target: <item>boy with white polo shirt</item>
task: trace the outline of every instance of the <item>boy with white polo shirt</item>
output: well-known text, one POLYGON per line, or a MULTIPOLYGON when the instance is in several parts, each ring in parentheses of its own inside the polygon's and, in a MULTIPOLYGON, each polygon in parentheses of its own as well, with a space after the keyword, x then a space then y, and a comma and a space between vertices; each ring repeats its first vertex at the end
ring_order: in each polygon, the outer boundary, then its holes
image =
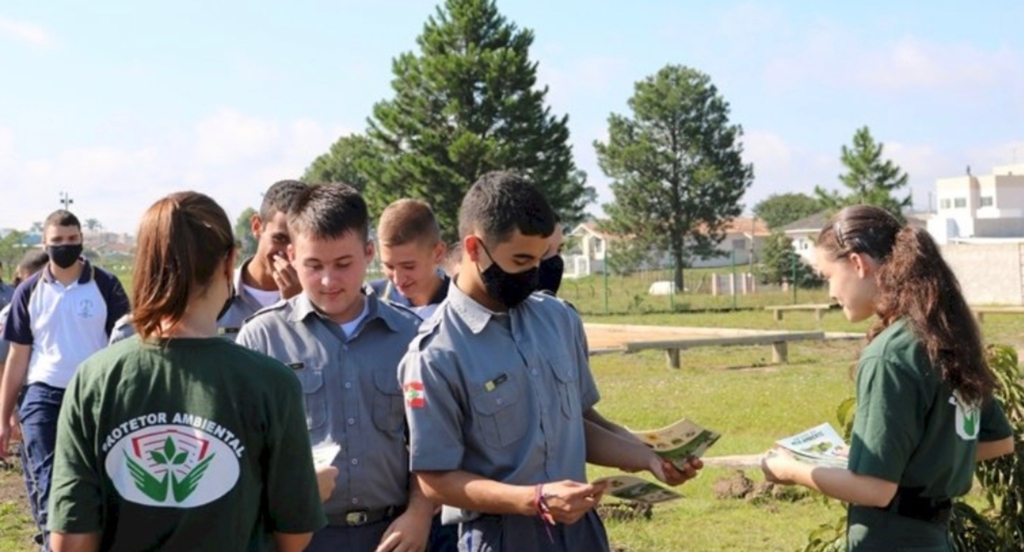
POLYGON ((38 539, 44 551, 49 550, 46 528, 48 498, 57 420, 65 389, 80 363, 106 345, 115 321, 129 311, 129 302, 121 283, 113 274, 92 265, 81 256, 83 248, 81 226, 76 216, 67 211, 58 209, 47 218, 44 225, 44 243, 50 259, 47 267, 20 284, 15 292, 3 336, 11 345, 0 387, 0 456, 5 456, 12 433, 11 417, 16 407, 22 428, 30 507, 42 534, 38 539))

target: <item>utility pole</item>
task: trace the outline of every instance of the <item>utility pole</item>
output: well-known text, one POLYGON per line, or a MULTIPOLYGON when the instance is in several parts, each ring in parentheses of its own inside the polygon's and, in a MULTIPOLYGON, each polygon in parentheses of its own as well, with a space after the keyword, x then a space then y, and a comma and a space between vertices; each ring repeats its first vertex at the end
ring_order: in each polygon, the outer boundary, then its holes
POLYGON ((60 194, 60 200, 63 205, 64 210, 70 210, 70 205, 73 201, 67 192, 62 191, 60 194))

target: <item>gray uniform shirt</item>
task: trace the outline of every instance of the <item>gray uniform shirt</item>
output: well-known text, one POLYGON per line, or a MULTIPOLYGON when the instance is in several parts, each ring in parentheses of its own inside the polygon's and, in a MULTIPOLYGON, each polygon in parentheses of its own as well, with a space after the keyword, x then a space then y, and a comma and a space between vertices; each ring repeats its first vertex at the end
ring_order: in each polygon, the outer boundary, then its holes
MULTIPOLYGON (((452 282, 447 300, 430 321, 424 323, 398 369, 406 394, 406 414, 410 431, 411 471, 441 471, 462 470, 505 483, 525 485, 566 479, 586 481, 583 413, 600 399, 590 371, 582 322, 576 313, 553 297, 537 293, 506 314, 489 311, 464 293, 452 282)), ((445 511, 445 523, 474 518, 471 512, 445 511)))
POLYGON ((342 448, 332 464, 339 470, 335 490, 323 507, 328 515, 405 505, 408 500, 408 457, 401 389, 397 377, 397 365, 418 327, 415 317, 384 304, 372 296, 367 296, 367 315, 351 336, 345 336, 340 326, 319 314, 304 293, 258 312, 244 324, 235 342, 275 358, 291 367, 302 384, 310 441, 314 446, 331 440, 342 448))

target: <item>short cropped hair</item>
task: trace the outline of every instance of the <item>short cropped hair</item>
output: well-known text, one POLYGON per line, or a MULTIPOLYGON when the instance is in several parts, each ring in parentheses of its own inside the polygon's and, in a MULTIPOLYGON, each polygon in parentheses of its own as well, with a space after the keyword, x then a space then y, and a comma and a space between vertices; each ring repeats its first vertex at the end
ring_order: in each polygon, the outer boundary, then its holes
POLYGON ((527 236, 549 237, 553 233, 556 215, 543 194, 527 178, 511 172, 495 171, 483 175, 473 185, 466 194, 462 202, 459 214, 459 225, 460 237, 464 238, 476 232, 481 232, 485 241, 500 243, 507 241, 516 230, 527 236))
POLYGON ((51 213, 45 220, 44 225, 44 229, 52 226, 75 227, 81 230, 81 225, 78 218, 72 213, 66 210, 61 209, 51 213))
POLYGON ((308 187, 305 183, 294 180, 282 180, 275 183, 265 192, 259 213, 260 220, 264 222, 270 221, 278 211, 286 214, 290 211, 293 201, 308 187))
POLYGON ((428 203, 422 200, 405 198, 397 200, 386 207, 381 214, 378 226, 378 236, 381 246, 400 246, 412 243, 419 243, 432 246, 441 240, 440 228, 433 211, 428 203))
POLYGON ((34 274, 46 266, 49 261, 48 253, 44 250, 30 250, 23 255, 16 268, 16 271, 26 274, 34 274))
POLYGON ((308 186, 295 200, 288 214, 288 227, 292 237, 299 236, 320 240, 340 238, 353 232, 365 242, 368 237, 368 225, 369 221, 367 205, 364 199, 354 187, 343 183, 308 186))
POLYGON ((442 261, 442 269, 450 275, 460 262, 462 253, 462 244, 460 240, 448 246, 443 260, 442 261))

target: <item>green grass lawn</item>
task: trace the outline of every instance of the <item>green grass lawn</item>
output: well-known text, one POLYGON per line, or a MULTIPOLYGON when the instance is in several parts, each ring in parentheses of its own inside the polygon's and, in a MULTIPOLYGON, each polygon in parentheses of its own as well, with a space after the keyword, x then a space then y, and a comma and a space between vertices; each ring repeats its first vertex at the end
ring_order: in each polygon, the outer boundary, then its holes
MULTIPOLYGON (((857 345, 846 341, 826 344, 795 344, 791 349, 791 364, 786 366, 750 367, 765 364, 766 347, 703 348, 684 352, 683 370, 666 369, 662 356, 654 353, 600 356, 591 365, 603 397, 597 408, 606 416, 636 430, 663 426, 685 417, 724 435, 707 455, 758 454, 769 448, 774 440, 826 421, 834 422, 837 403, 854 393, 849 371, 857 345)), ((680 487, 684 500, 656 506, 651 521, 609 521, 607 525, 613 543, 631 552, 729 550, 797 550, 812 529, 839 518, 843 511, 837 506, 828 509, 820 500, 809 497, 795 503, 786 502, 758 504, 716 498, 711 491, 714 481, 731 474, 731 470, 709 468, 697 479, 680 487)), ((616 470, 590 467, 591 477, 607 476, 616 470)), ((756 469, 746 474, 755 481, 763 480, 756 469)))
MULTIPOLYGON (((592 369, 603 397, 597 408, 607 417, 634 429, 656 428, 686 417, 723 435, 708 455, 757 454, 769 448, 775 440, 826 421, 835 423, 835 407, 854 392, 850 372, 860 346, 860 341, 792 342, 789 365, 770 366, 771 352, 767 346, 692 349, 682 352, 682 370, 666 369, 664 355, 653 352, 631 355, 612 354, 593 358, 592 369)), ((606 522, 613 544, 631 552, 716 551, 790 551, 799 549, 812 529, 843 517, 843 509, 812 496, 793 502, 754 503, 716 498, 711 489, 715 481, 732 473, 728 470, 708 468, 697 479, 679 488, 685 499, 656 506, 651 520, 606 522)), ((723 313, 673 313, 620 316, 586 316, 588 322, 794 330, 865 331, 867 323, 849 324, 838 310, 828 313, 822 321, 816 321, 811 313, 787 313, 785 319, 777 323, 767 311, 755 310, 723 313)), ((0 551, 26 550, 33 531, 22 496, 15 492, 22 482, 14 472, 1 472, 0 477, 0 551)), ((983 329, 988 341, 1024 347, 1024 317, 989 315, 983 329)), ((609 475, 615 471, 591 466, 590 477, 609 475)), ((757 469, 747 473, 755 482, 762 479, 757 469)))

